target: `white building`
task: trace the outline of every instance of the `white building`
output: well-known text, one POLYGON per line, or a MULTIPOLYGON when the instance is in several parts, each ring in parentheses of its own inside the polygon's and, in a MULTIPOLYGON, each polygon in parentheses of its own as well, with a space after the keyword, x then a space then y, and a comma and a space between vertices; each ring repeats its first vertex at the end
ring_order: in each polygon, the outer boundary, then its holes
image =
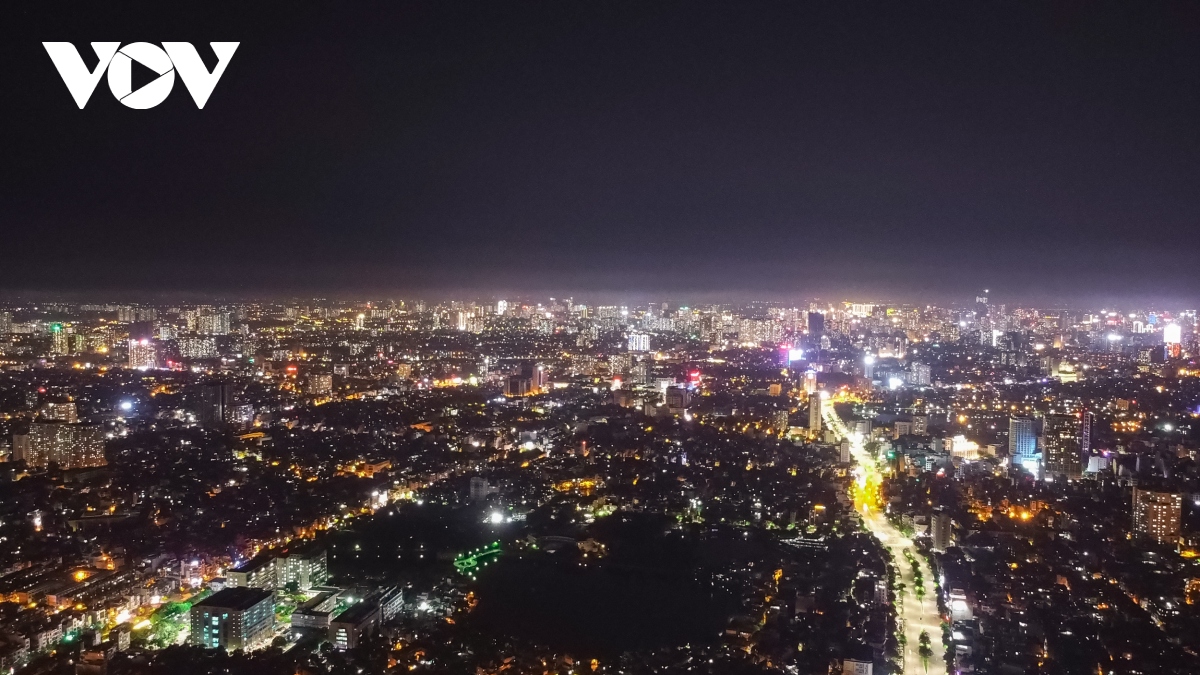
POLYGON ((149 340, 144 338, 139 340, 129 340, 128 357, 128 364, 130 369, 148 369, 156 367, 157 363, 155 345, 149 340))

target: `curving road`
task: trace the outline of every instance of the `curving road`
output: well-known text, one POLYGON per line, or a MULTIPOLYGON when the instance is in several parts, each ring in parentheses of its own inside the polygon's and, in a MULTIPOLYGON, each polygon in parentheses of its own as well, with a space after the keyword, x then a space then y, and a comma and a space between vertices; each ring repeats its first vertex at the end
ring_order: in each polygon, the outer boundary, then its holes
POLYGON ((822 412, 823 422, 840 439, 849 438, 856 479, 852 496, 867 528, 883 545, 892 551, 900 580, 906 588, 903 594, 897 593, 898 615, 906 640, 902 655, 902 666, 905 673, 924 673, 926 669, 918 653, 920 632, 928 631, 933 654, 928 661, 928 668, 937 674, 945 671, 945 648, 942 642, 941 620, 934 595, 933 573, 924 557, 916 553, 912 540, 905 536, 884 517, 879 507, 878 488, 882 480, 875 463, 865 450, 863 440, 855 434, 850 434, 830 403, 826 404, 822 412), (922 601, 916 597, 916 585, 912 568, 903 553, 906 548, 912 550, 923 574, 925 595, 922 601))

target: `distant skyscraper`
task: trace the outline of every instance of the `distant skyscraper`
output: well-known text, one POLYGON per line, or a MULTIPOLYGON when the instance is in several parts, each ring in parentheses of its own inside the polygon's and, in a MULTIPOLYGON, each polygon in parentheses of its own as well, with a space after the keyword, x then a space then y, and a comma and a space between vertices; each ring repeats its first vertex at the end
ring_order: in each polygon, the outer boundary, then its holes
POLYGON ((952 520, 950 514, 940 510, 933 513, 931 518, 930 531, 932 542, 932 549, 939 551, 945 551, 951 545, 952 531, 952 520))
POLYGON ((226 422, 234 406, 234 392, 233 385, 228 382, 212 382, 201 386, 201 404, 198 410, 199 418, 206 423, 221 423, 226 422))
POLYGON ((139 340, 130 340, 128 351, 128 364, 131 369, 146 369, 153 368, 157 365, 155 345, 149 340, 144 338, 139 340))
POLYGON ((223 312, 205 312, 196 317, 196 330, 200 333, 214 335, 227 335, 230 331, 231 322, 229 313, 223 312))
POLYGON ((914 386, 929 386, 931 382, 931 369, 929 365, 923 363, 915 362, 911 364, 910 377, 910 383, 914 386))
POLYGON ((809 428, 810 434, 815 434, 819 433, 822 427, 822 416, 823 400, 820 392, 814 392, 809 398, 809 428))
POLYGON ((332 374, 322 373, 313 373, 308 376, 307 381, 307 394, 317 396, 327 396, 332 393, 333 379, 332 374))
POLYGON ((805 393, 811 397, 817 390, 817 373, 813 370, 807 370, 804 375, 803 383, 805 393))
POLYGON ((64 355, 70 353, 69 336, 67 328, 62 323, 50 323, 51 347, 51 355, 64 355))
POLYGON ((14 459, 24 459, 30 467, 43 467, 53 462, 63 469, 71 469, 106 465, 103 430, 100 426, 57 422, 33 422, 29 434, 18 443, 14 435, 14 447, 21 446, 21 456, 14 456, 14 459))
POLYGON ((1080 452, 1084 462, 1092 451, 1091 442, 1091 431, 1094 420, 1094 414, 1089 411, 1085 411, 1081 414, 1080 423, 1080 452))
POLYGON ((685 388, 672 386, 667 388, 664 395, 666 405, 671 414, 683 414, 690 402, 691 392, 685 388))
POLYGON ((1081 420, 1077 415, 1051 414, 1045 416, 1043 431, 1043 449, 1045 473, 1047 477, 1063 475, 1071 479, 1079 478, 1082 474, 1084 460, 1081 449, 1081 420))
POLYGON ((196 336, 186 336, 178 339, 177 343, 180 357, 191 359, 199 359, 216 358, 218 355, 216 340, 212 337, 196 336))
POLYGON ((10 312, 0 312, 0 335, 12 333, 13 329, 12 320, 12 316, 10 312))
POLYGON ((1152 540, 1159 543, 1172 543, 1178 540, 1180 532, 1182 496, 1176 493, 1141 490, 1135 487, 1133 491, 1133 530, 1136 537, 1152 540))
POLYGON ((1010 418, 1009 427, 1008 450, 1010 461, 1010 466, 1032 468, 1032 473, 1036 473, 1037 438, 1034 426, 1034 420, 1027 417, 1015 416, 1010 418))
POLYGON ((823 335, 825 330, 825 319, 824 315, 818 312, 809 312, 807 315, 807 327, 810 335, 819 336, 823 335))
POLYGON ((469 486, 469 497, 472 502, 481 502, 486 500, 488 496, 496 492, 490 485, 487 480, 479 476, 475 476, 470 479, 469 486))
POLYGON ((1168 345, 1181 343, 1182 339, 1182 331, 1181 326, 1175 323, 1165 325, 1162 332, 1163 334, 1163 342, 1168 345))
POLYGON ((991 327, 989 306, 988 290, 985 289, 982 294, 976 297, 975 316, 976 328, 980 331, 981 335, 987 335, 990 339, 991 327))
POLYGON ((650 338, 648 334, 642 333, 631 333, 628 338, 628 350, 636 352, 645 352, 650 351, 650 338))
POLYGON ((78 422, 77 410, 75 402, 70 401, 64 402, 47 402, 42 405, 39 411, 39 415, 43 420, 64 422, 73 424, 78 422))

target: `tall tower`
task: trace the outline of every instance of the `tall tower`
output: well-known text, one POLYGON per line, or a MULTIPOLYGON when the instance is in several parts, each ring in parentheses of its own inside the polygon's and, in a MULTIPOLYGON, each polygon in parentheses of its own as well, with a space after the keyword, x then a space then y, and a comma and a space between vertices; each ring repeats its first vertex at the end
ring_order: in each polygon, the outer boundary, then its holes
POLYGON ((1081 461, 1086 462, 1088 457, 1091 453, 1091 432, 1094 420, 1094 413, 1085 410, 1080 417, 1080 445, 1081 461))
POLYGON ((68 329, 61 323, 50 323, 51 347, 51 354, 56 356, 70 353, 68 329))
POLYGON ((1081 421, 1078 416, 1066 414, 1050 414, 1045 416, 1043 432, 1045 472, 1047 476, 1063 475, 1070 479, 1077 479, 1082 476, 1083 458, 1081 447, 1081 421))
POLYGON ((1009 420, 1009 427, 1008 450, 1012 466, 1028 466, 1029 462, 1036 461, 1037 441, 1034 426, 1034 420, 1028 417, 1014 416, 1009 420))
POLYGON ((809 431, 811 435, 819 434, 822 428, 823 392, 818 391, 812 393, 809 397, 809 431))

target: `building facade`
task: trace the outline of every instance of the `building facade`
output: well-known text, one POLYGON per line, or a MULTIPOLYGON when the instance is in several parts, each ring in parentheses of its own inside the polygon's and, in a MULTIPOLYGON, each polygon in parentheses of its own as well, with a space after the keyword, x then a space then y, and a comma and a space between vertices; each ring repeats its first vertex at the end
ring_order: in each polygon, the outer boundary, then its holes
POLYGON ((212 649, 220 648, 230 651, 240 649, 249 650, 268 645, 274 634, 274 595, 272 591, 250 588, 227 588, 194 605, 190 611, 190 630, 188 638, 191 644, 212 649))
POLYGON ((1182 495, 1177 493, 1141 490, 1135 487, 1133 491, 1133 530, 1135 537, 1164 544, 1178 542, 1181 530, 1182 495))
POLYGON ((1081 421, 1078 416, 1069 414, 1047 414, 1044 419, 1043 438, 1044 471, 1046 476, 1064 476, 1069 479, 1077 479, 1081 477, 1084 463, 1081 446, 1081 421))

